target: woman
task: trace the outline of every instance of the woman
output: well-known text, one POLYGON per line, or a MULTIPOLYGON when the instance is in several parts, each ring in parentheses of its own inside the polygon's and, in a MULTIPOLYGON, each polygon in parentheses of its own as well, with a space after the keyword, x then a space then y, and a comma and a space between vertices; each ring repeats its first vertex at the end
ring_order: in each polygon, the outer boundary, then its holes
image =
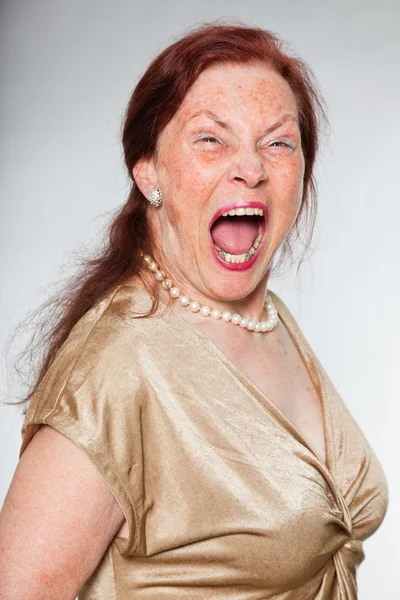
POLYGON ((279 249, 286 255, 301 218, 310 210, 314 192, 313 175, 322 105, 305 63, 284 53, 278 39, 262 29, 210 24, 184 36, 155 59, 138 84, 129 103, 123 133, 126 163, 133 182, 131 195, 111 228, 109 246, 82 276, 55 331, 26 414, 19 463, 1 515, 1 598, 38 598, 127 599, 353 599, 357 598, 356 570, 363 558, 362 542, 379 527, 387 507, 387 484, 378 460, 281 299, 266 288, 279 249))

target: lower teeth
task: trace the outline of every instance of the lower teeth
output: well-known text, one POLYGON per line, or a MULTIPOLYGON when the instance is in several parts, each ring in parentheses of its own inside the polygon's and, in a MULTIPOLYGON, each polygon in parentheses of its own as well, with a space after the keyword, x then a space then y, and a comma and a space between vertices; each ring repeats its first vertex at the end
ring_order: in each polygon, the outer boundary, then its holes
POLYGON ((245 253, 240 255, 230 254, 224 251, 220 248, 214 244, 217 252, 220 257, 226 262, 235 264, 240 263, 247 262, 254 255, 258 248, 260 244, 261 238, 262 240, 262 235, 258 235, 253 244, 251 248, 245 253))

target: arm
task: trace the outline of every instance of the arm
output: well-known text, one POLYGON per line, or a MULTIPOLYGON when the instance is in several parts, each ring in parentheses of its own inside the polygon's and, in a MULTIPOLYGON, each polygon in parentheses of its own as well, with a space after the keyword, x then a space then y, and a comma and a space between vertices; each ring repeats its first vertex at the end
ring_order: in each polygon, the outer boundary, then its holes
POLYGON ((124 514, 99 472, 84 452, 65 436, 48 425, 42 425, 29 444, 19 461, 0 516, 0 598, 11 599, 38 600, 44 598, 56 598, 60 600, 73 600, 96 567, 108 546, 124 521, 124 514))

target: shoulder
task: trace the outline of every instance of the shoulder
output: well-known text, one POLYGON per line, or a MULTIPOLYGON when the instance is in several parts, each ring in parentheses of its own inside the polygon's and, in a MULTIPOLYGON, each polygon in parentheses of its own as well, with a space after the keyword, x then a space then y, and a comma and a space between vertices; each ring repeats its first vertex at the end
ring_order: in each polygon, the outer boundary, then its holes
POLYGON ((93 427, 95 423, 104 422, 106 415, 112 412, 114 420, 124 417, 123 412, 129 408, 133 416, 144 396, 141 392, 146 384, 145 374, 140 367, 142 353, 152 342, 153 336, 149 335, 155 320, 151 318, 133 318, 143 311, 145 305, 135 302, 136 296, 140 301, 140 296, 126 289, 116 288, 110 292, 81 317, 72 329, 68 337, 57 352, 54 360, 45 374, 30 402, 22 429, 23 436, 28 425, 63 420, 93 427))
POLYGON ((128 362, 131 366, 133 356, 139 347, 149 342, 148 332, 154 325, 153 319, 139 316, 145 313, 149 305, 147 297, 143 297, 139 290, 130 289, 126 287, 113 289, 101 300, 96 303, 73 327, 68 337, 59 349, 53 362, 45 376, 44 380, 50 379, 56 374, 58 381, 68 383, 75 389, 83 383, 85 377, 99 365, 108 372, 114 368, 117 372, 125 368, 128 362))

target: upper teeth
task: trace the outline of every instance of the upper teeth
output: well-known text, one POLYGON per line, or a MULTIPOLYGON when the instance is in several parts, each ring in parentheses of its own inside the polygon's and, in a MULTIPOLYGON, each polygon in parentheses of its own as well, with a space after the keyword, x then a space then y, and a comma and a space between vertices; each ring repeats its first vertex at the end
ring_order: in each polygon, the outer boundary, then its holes
POLYGON ((258 208, 253 208, 248 207, 244 208, 239 208, 233 209, 222 214, 222 216, 233 216, 256 215, 263 216, 264 213, 262 209, 258 208))

